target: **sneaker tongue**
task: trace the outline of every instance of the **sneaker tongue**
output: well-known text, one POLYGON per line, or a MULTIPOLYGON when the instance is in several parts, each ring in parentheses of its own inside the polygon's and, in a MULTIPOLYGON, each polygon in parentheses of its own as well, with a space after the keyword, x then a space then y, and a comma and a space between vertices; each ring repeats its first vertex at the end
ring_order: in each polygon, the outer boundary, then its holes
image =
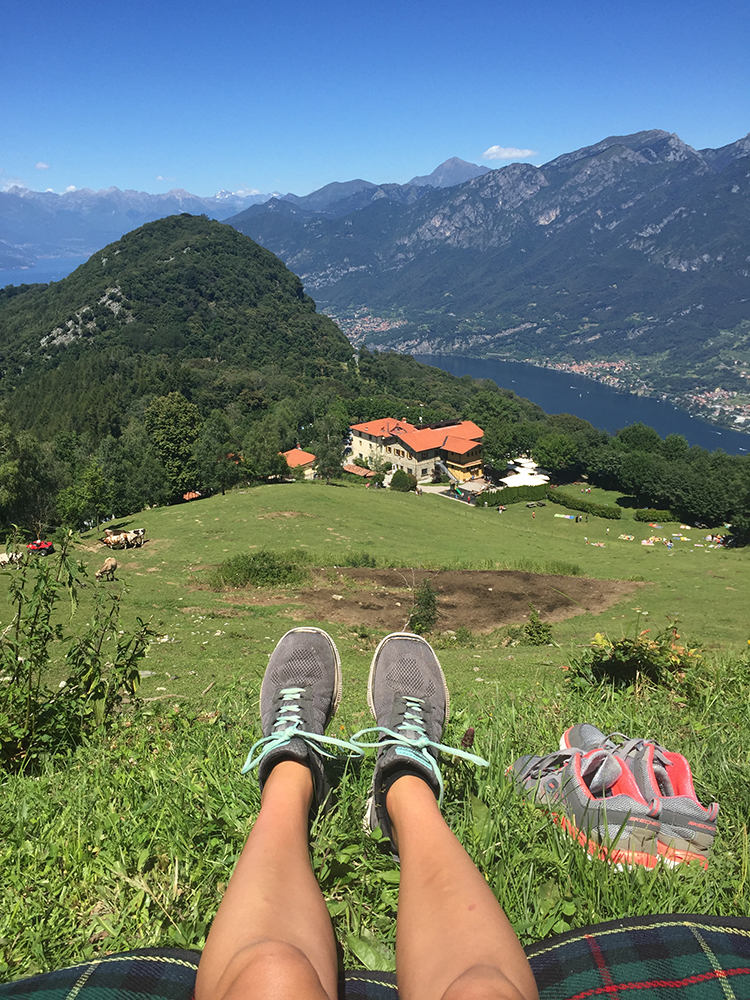
POLYGON ((674 790, 666 769, 655 757, 653 763, 653 772, 660 792, 662 796, 674 796, 674 790))
POLYGON ((582 777, 592 794, 603 796, 606 791, 614 785, 621 775, 622 769, 620 762, 613 755, 603 751, 587 755, 582 759, 581 768, 582 777))

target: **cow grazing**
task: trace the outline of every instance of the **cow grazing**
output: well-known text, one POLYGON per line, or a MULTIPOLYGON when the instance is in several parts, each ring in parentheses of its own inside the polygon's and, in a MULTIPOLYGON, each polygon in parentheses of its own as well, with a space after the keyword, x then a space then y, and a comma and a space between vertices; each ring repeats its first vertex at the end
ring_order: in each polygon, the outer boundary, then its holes
POLYGON ((107 545, 111 549, 118 548, 141 547, 145 539, 145 529, 140 528, 130 531, 126 531, 117 533, 110 529, 105 529, 105 536, 102 540, 103 544, 107 545))
POLYGON ((107 535, 102 539, 103 543, 111 549, 127 547, 127 533, 120 533, 116 534, 111 534, 107 535))
POLYGON ((0 553, 0 568, 7 566, 17 566, 22 562, 23 556, 20 552, 7 552, 3 553, 0 553))
POLYGON ((117 568, 117 560, 113 557, 107 557, 102 566, 95 574, 95 578, 98 582, 103 579, 107 579, 111 581, 115 581, 115 572, 117 568))

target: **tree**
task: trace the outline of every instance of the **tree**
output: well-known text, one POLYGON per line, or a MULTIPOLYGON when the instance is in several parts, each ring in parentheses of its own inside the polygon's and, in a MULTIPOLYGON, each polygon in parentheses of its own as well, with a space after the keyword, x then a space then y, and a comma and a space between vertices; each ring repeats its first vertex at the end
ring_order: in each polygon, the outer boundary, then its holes
POLYGON ((13 524, 24 525, 32 529, 37 536, 41 535, 50 524, 56 522, 56 511, 55 498, 61 484, 59 463, 55 461, 50 448, 42 445, 28 432, 14 433, 6 423, 0 426, 0 523, 7 527, 13 524))
POLYGON ((199 409, 179 392, 172 392, 154 400, 145 412, 145 424, 151 441, 162 464, 166 470, 170 494, 175 497, 194 487, 197 482, 197 471, 193 454, 193 447, 200 433, 203 421, 199 409))
POLYGON ((616 440, 624 445, 628 451, 637 451, 649 453, 660 453, 662 444, 661 438, 653 428, 638 422, 623 429, 618 432, 616 440))
POLYGON ((401 492, 408 492, 415 489, 417 485, 417 478, 401 469, 397 469, 392 476, 390 487, 393 490, 401 492))
POLYGON ((57 508, 63 523, 76 528, 83 526, 87 521, 94 521, 98 527, 104 514, 109 512, 112 500, 112 486, 98 462, 93 460, 74 484, 59 492, 57 500, 57 508))
POLYGON ((255 423, 243 440, 243 452, 244 470, 251 480, 265 481, 271 478, 279 478, 289 475, 289 469, 285 458, 281 453, 281 439, 279 429, 271 415, 255 423))
POLYGON ((220 490, 223 495, 226 490, 238 482, 242 474, 240 448, 233 435, 227 417, 220 410, 213 410, 203 426, 194 448, 194 458, 201 488, 211 493, 220 490))
POLYGON ((343 456, 344 446, 340 431, 335 421, 329 417, 325 417, 315 425, 316 437, 311 446, 316 457, 315 468, 319 476, 324 477, 329 484, 331 479, 340 476, 343 472, 343 456))
POLYGON ((541 438, 533 447, 533 455, 536 462, 541 466, 552 471, 559 471, 570 467, 575 463, 577 455, 576 444, 570 436, 564 433, 553 432, 541 438))

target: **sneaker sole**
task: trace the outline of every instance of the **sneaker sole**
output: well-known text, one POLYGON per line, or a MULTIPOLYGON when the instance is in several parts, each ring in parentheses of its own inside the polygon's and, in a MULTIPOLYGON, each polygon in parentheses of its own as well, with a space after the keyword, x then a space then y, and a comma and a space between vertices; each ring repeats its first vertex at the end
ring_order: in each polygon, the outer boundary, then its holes
MULTIPOLYGON (((394 632, 384 637, 377 646, 372 660, 368 678, 367 697, 368 704, 373 718, 377 719, 373 698, 373 685, 377 661, 382 648, 390 639, 401 638, 412 640, 416 640, 430 646, 423 638, 413 633, 403 632, 394 632)), ((433 654, 441 679, 445 701, 445 708, 444 723, 448 722, 450 714, 450 697, 445 676, 441 665, 433 650, 433 654)))
POLYGON ((607 862, 616 867, 624 867, 628 869, 637 866, 652 869, 656 867, 659 861, 659 856, 644 848, 644 840, 654 840, 655 830, 651 825, 641 824, 636 821, 626 833, 615 844, 610 846, 591 837, 588 832, 580 829, 570 815, 564 812, 550 810, 550 817, 564 832, 586 850, 591 857, 607 862))
MULTIPOLYGON (((288 635, 302 633, 309 633, 321 635, 327 640, 333 653, 335 668, 335 673, 333 697, 333 702, 330 714, 327 719, 326 726, 335 715, 341 701, 343 685, 342 670, 340 657, 336 646, 328 633, 323 630, 316 627, 298 627, 290 630, 282 636, 274 649, 274 653, 288 635)), ((261 700, 262 698, 262 686, 261 688, 261 700)))

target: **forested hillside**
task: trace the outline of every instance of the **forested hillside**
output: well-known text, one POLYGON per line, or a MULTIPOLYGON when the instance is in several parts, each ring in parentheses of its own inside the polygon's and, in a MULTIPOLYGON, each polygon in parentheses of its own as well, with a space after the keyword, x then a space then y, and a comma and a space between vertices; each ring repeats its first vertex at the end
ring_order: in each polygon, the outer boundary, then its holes
POLYGON ((298 279, 273 255, 233 229, 201 217, 181 215, 151 223, 103 249, 69 277, 52 285, 9 287, 0 293, 0 391, 5 417, 0 439, 0 517, 4 524, 19 523, 38 531, 61 520, 73 523, 171 501, 190 488, 208 492, 231 485, 241 477, 258 479, 281 472, 278 451, 332 436, 340 440, 350 421, 396 415, 426 422, 456 418, 482 390, 502 402, 511 420, 543 419, 540 408, 507 392, 417 364, 410 356, 363 354, 359 359, 334 322, 317 312, 298 279))
POLYGON ((38 533, 60 523, 76 526, 178 500, 188 491, 210 492, 289 473, 280 452, 299 443, 319 456, 333 452, 335 469, 349 424, 388 415, 426 424, 467 416, 485 429, 484 457, 502 471, 507 458, 527 451, 562 480, 587 474, 593 482, 624 490, 641 505, 675 509, 682 516, 717 525, 728 519, 747 535, 750 500, 750 460, 688 447, 684 439, 672 436, 663 443, 651 429, 635 426, 612 437, 571 415, 546 415, 541 408, 488 381, 458 378, 399 354, 354 350, 332 320, 319 314, 297 278, 276 257, 231 228, 201 217, 179 216, 149 224, 100 251, 69 277, 57 283, 0 292, 0 389, 4 411, 0 429, 0 521, 38 533))

